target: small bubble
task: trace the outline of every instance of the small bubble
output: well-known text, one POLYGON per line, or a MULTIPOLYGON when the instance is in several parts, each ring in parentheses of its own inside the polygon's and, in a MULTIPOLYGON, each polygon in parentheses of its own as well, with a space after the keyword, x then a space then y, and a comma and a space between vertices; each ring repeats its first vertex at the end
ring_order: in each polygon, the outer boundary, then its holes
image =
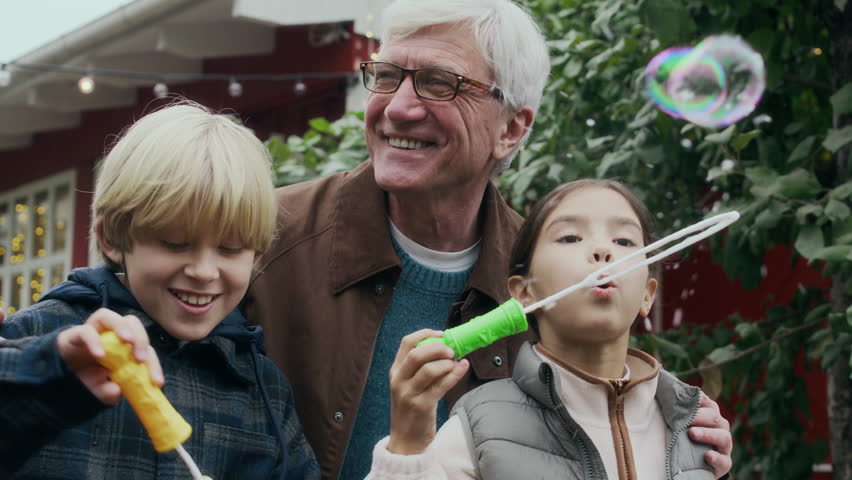
POLYGON ((724 159, 721 163, 720 167, 721 167, 722 171, 726 172, 730 172, 735 166, 735 162, 731 159, 724 159))
POLYGON ((682 291, 680 296, 681 300, 686 300, 688 296, 688 290, 684 289, 682 291))
POLYGON ((664 216, 665 215, 661 212, 658 212, 656 215, 656 216, 658 219, 662 219, 664 216))
POLYGON ((597 122, 593 119, 590 118, 586 120, 586 124, 588 127, 592 127, 595 126, 596 123, 597 122))
POLYGON ((712 185, 714 186, 711 186, 710 190, 713 192, 715 192, 719 190, 719 187, 716 185, 712 185))
POLYGON ((672 265, 672 269, 674 270, 678 270, 679 268, 679 263, 675 263, 672 265))
POLYGON ((645 330, 650 332, 651 331, 653 330, 651 322, 649 318, 648 317, 644 317, 644 324, 645 330))
POLYGON ((728 192, 724 192, 722 196, 722 201, 723 201, 727 202, 730 198, 730 193, 728 192))
POLYGON ((712 212, 714 212, 714 213, 719 211, 721 205, 719 201, 715 201, 712 207, 712 212))
POLYGON ((699 277, 700 276, 696 273, 693 273, 690 278, 692 282, 696 282, 699 277))
POLYGON ((673 223, 673 227, 676 228, 680 228, 680 227, 682 223, 680 219, 675 219, 673 223))
POLYGON ((673 192, 670 191, 665 193, 665 198, 671 200, 674 196, 673 192))
POLYGON ((689 296, 693 296, 695 294, 695 290, 694 288, 689 290, 689 296))
POLYGON ((767 276, 768 272, 766 265, 762 265, 760 269, 760 274, 762 278, 765 278, 767 276))
POLYGON ((683 318, 683 311, 681 308, 677 308, 674 313, 673 318, 672 325, 676 328, 680 326, 682 322, 683 318))
POLYGON ((566 153, 566 158, 570 160, 570 159, 574 159, 572 158, 574 157, 572 153, 568 153, 567 155, 566 153))
POLYGON ((683 148, 687 149, 691 149, 693 145, 692 141, 690 139, 686 138, 683 138, 680 143, 683 148))

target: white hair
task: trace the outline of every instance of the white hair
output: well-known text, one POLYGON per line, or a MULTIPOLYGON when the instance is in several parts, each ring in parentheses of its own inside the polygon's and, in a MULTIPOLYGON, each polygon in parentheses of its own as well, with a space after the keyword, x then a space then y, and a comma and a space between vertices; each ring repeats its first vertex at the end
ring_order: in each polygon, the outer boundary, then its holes
MULTIPOLYGON (((475 45, 481 57, 494 75, 496 84, 503 93, 503 108, 509 111, 516 111, 524 106, 529 106, 537 114, 545 84, 549 76, 550 68, 548 49, 543 35, 528 11, 510 0, 396 0, 383 13, 382 42, 386 44, 405 37, 427 27, 443 24, 466 24, 473 30, 475 45)), ((532 130, 528 129, 516 148, 497 167, 496 174, 509 167, 519 148, 528 138, 532 130)))

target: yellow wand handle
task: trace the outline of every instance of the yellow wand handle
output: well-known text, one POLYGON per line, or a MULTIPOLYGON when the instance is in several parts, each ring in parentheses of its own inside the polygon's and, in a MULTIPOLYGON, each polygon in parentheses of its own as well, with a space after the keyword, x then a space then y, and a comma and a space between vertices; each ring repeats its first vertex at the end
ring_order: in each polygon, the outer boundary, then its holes
POLYGON ((131 345, 122 341, 113 331, 106 331, 99 334, 106 354, 99 362, 108 369, 111 380, 118 384, 131 406, 138 416, 149 435, 157 452, 162 453, 174 450, 188 439, 192 432, 192 428, 174 408, 157 385, 152 382, 147 364, 136 362, 131 353, 131 345))

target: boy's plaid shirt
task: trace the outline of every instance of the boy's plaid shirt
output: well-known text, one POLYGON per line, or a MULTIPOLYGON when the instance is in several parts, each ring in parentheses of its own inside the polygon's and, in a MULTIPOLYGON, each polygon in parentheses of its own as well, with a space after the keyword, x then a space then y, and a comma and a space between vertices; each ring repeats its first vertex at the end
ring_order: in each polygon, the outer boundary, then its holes
MULTIPOLYGON (((192 476, 175 452, 157 453, 134 411, 124 399, 115 407, 105 407, 68 371, 56 350, 56 338, 61 330, 83 322, 94 309, 83 309, 58 300, 48 300, 10 316, 0 327, 0 353, 0 478, 29 479, 188 479, 192 476)), ((135 315, 142 321, 157 352, 167 379, 162 391, 193 428, 193 433, 184 445, 203 473, 214 479, 290 479, 319 478, 319 470, 313 453, 305 438, 294 407, 292 391, 284 375, 265 357, 257 355, 259 373, 268 393, 270 404, 279 423, 286 443, 286 466, 282 465, 282 451, 257 382, 250 348, 223 336, 212 336, 197 342, 177 342, 139 309, 111 305, 120 315, 135 315)))

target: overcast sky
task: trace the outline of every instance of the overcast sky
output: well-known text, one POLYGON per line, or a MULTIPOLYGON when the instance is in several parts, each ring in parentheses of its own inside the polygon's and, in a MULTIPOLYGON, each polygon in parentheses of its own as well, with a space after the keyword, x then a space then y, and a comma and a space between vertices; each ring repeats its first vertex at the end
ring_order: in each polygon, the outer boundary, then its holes
POLYGON ((8 62, 21 56, 112 11, 121 6, 131 2, 133 0, 0 0, 0 63, 8 62))

